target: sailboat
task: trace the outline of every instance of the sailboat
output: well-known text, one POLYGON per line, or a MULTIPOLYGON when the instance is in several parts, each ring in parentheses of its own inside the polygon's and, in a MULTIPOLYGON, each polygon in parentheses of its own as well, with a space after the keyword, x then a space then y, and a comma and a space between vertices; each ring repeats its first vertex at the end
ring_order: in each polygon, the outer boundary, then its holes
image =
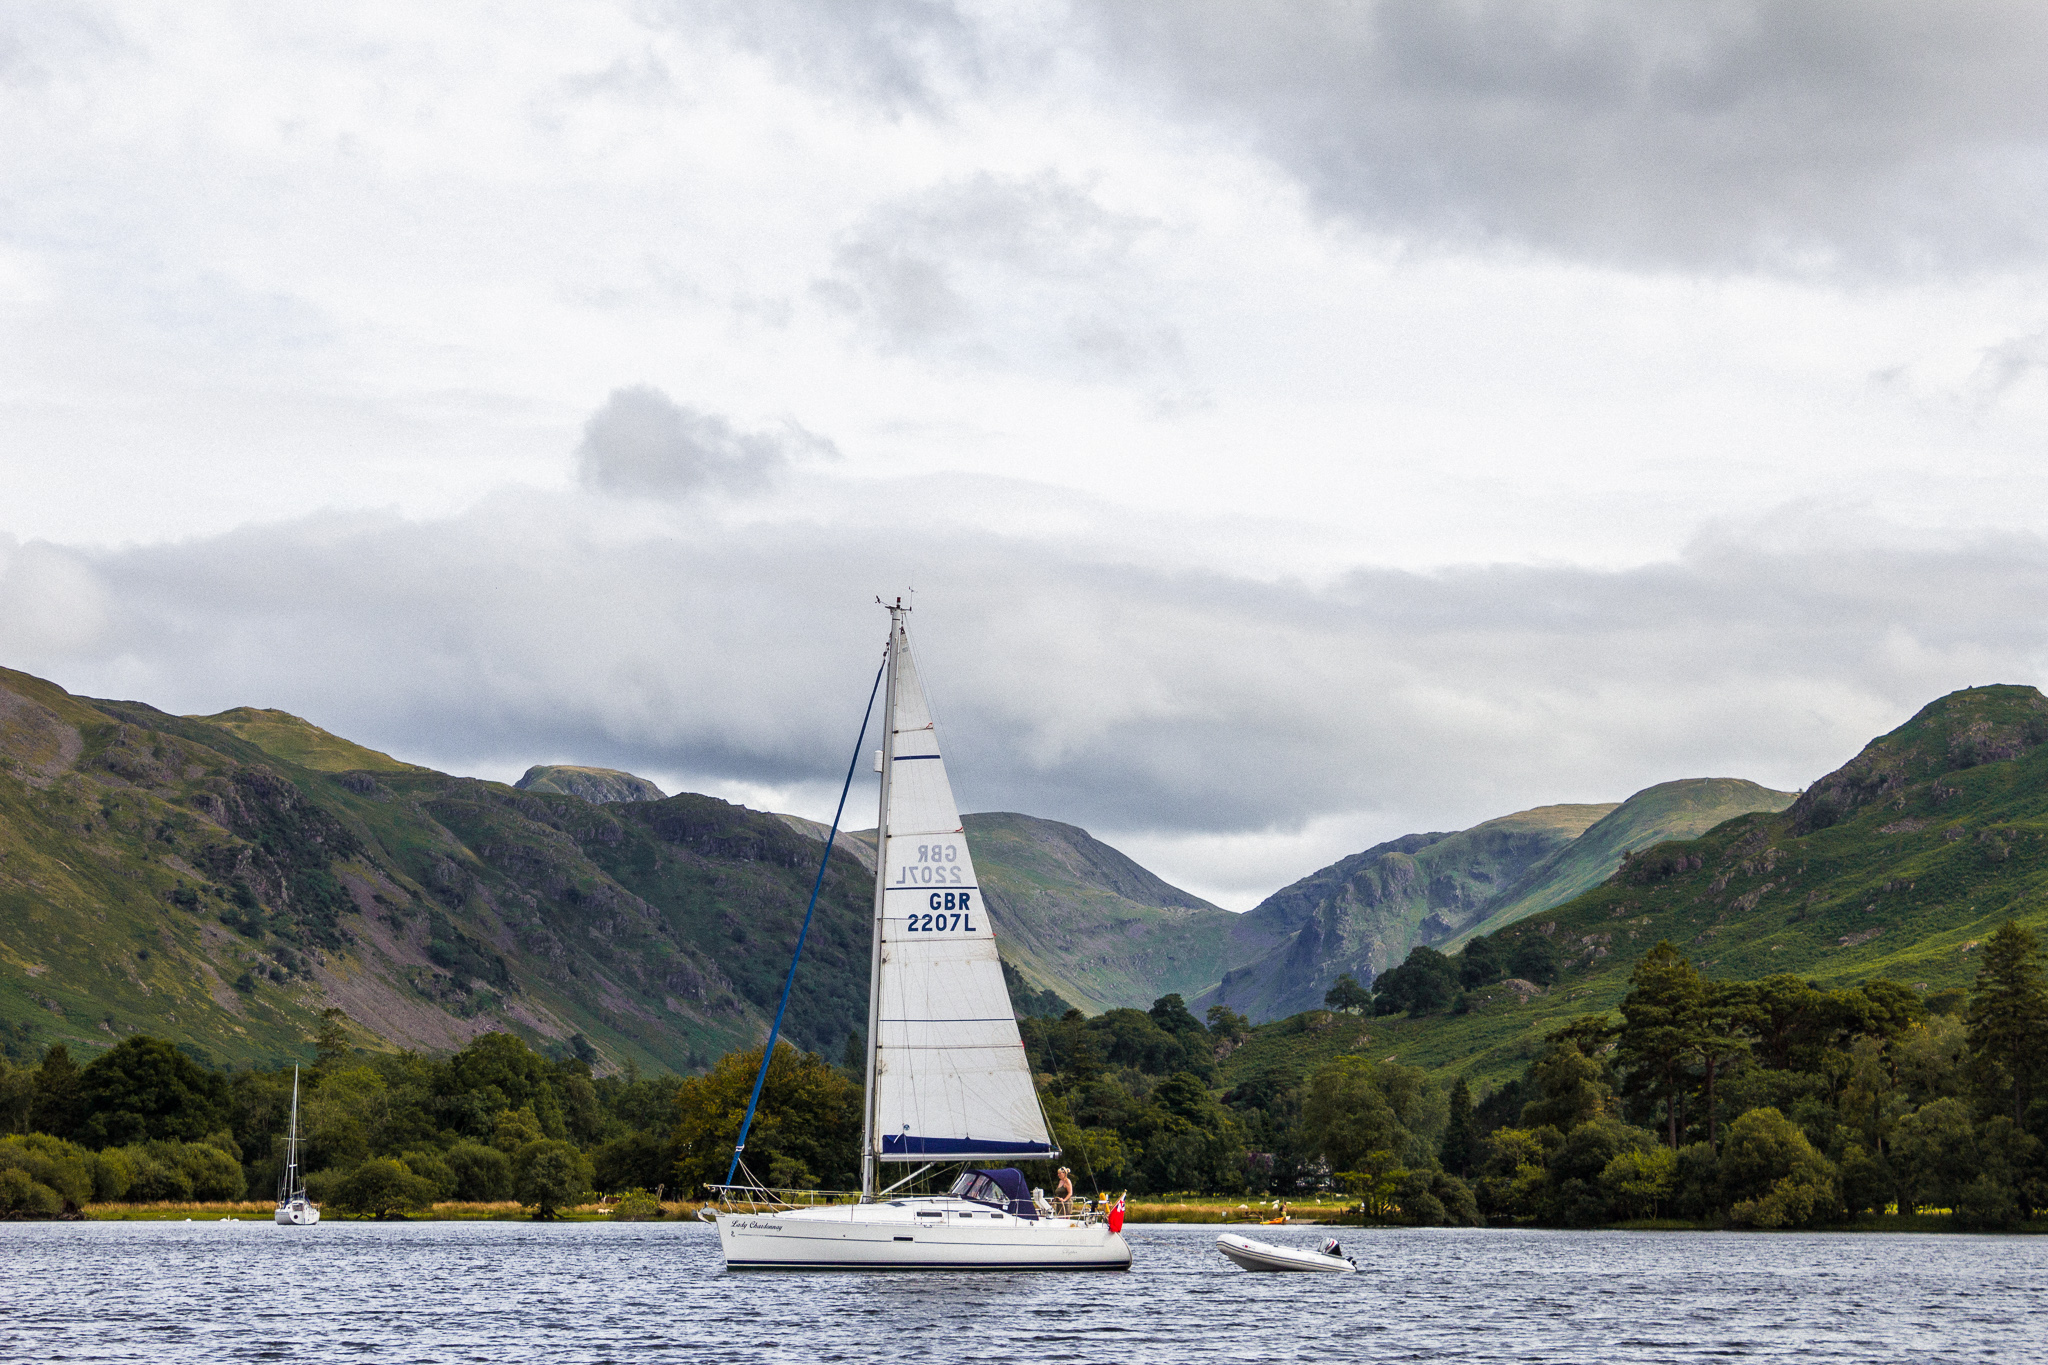
POLYGON ((1128 1269, 1132 1253, 1121 1233, 1095 1212, 1060 1216, 1040 1202, 1012 1161, 1057 1158, 1003 978, 994 934, 907 634, 908 607, 890 604, 869 1000, 860 1191, 828 1204, 820 1196, 735 1184, 715 1187, 719 1206, 712 1211, 727 1269, 1128 1269), (957 1163, 965 1166, 944 1194, 897 1194, 920 1178, 957 1163), (884 1188, 881 1171, 904 1164, 918 1168, 884 1188))
POLYGON ((287 1144, 286 1163, 280 1185, 275 1221, 278 1225, 305 1226, 316 1224, 320 1219, 319 1209, 309 1200, 300 1176, 298 1156, 299 1070, 295 1065, 292 1109, 287 1144))

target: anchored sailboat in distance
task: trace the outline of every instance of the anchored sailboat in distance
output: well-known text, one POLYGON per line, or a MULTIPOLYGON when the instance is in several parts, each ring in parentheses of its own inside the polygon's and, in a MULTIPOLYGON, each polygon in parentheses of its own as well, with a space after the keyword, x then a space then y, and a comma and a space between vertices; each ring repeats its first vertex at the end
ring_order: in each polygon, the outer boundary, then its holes
POLYGON ((998 951, 909 641, 901 601, 890 607, 872 951, 861 1189, 856 1195, 767 1190, 755 1184, 719 1186, 715 1219, 727 1268, 1014 1269, 1127 1269, 1130 1246, 1096 1214, 1056 1215, 1038 1203, 1011 1161, 1057 1157, 1005 986, 998 951), (945 1195, 891 1195, 938 1166, 967 1165, 945 1195), (881 1189, 882 1168, 905 1162, 919 1169, 881 1189))
POLYGON ((321 1219, 319 1209, 309 1200, 299 1173, 297 1126, 299 1090, 299 1073, 295 1065, 293 1097, 285 1165, 280 1185, 275 1221, 279 1225, 305 1226, 315 1224, 321 1219))

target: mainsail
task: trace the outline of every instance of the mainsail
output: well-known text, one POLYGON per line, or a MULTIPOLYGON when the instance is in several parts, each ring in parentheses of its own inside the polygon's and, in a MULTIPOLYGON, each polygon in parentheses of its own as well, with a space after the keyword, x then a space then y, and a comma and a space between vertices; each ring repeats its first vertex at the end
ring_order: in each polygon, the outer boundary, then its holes
POLYGON ((891 671, 885 722, 870 1040, 869 1116, 865 1156, 885 1161, 1028 1159, 1058 1154, 1050 1141, 1004 981, 995 940, 899 607, 892 610, 891 671))

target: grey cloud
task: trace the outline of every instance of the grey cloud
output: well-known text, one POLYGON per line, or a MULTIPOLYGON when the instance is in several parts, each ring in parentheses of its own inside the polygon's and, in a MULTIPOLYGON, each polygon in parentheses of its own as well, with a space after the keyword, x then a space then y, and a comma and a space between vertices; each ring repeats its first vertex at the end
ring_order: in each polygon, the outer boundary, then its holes
POLYGON ((575 98, 611 98, 642 102, 653 102, 674 98, 677 84, 667 64, 651 53, 642 53, 630 58, 619 58, 599 70, 566 77, 562 81, 564 92, 575 98))
POLYGON ((121 33, 115 17, 97 6, 54 0, 27 0, 9 7, 6 24, 0 26, 0 86, 24 90, 43 89, 81 67, 134 48, 121 33))
MULTIPOLYGON (((1934 695, 1973 683, 2038 680, 2048 659, 2048 543, 2028 536, 1926 547, 1704 539, 1677 561, 1625 571, 1483 566, 1428 574, 1365 568, 1325 587, 1149 568, 939 519, 908 518, 900 488, 847 489, 845 521, 724 524, 682 512, 665 532, 621 536, 582 500, 510 495, 447 522, 321 518, 168 545, 76 555, 55 589, 103 604, 96 631, 7 648, 7 660, 82 691, 138 696, 186 713, 242 704, 280 705, 380 748, 462 769, 570 759, 719 784, 821 793, 842 769, 881 638, 872 594, 919 586, 914 626, 967 808, 1027 810, 1118 833, 1282 831, 1346 812, 1383 831, 1444 827, 1547 801, 1615 799, 1660 779, 1715 773, 1795 786, 1831 769, 1934 695)), ((916 506, 946 506, 943 488, 922 480, 916 506)))
POLYGON ((1980 407, 1990 406, 2030 374, 2048 369, 2048 329, 2030 335, 2012 338, 1987 349, 1971 378, 1969 386, 1974 393, 1980 407))
POLYGON ((1324 208, 1371 228, 1436 241, 1516 244, 1575 258, 1677 267, 1870 270, 1971 268, 2040 257, 2048 198, 2048 103, 2039 96, 2048 9, 2018 0, 1932 6, 1797 0, 1642 5, 1629 0, 1529 5, 1518 0, 1308 0, 1276 7, 1215 0, 1151 6, 1082 1, 1077 11, 1092 23, 1117 74, 1162 82, 1181 110, 1235 130, 1295 174, 1324 208))
POLYGON ((81 649, 90 649, 109 624, 109 604, 101 581, 90 561, 80 552, 38 540, 24 544, 0 532, 0 649, 17 657, 62 656, 81 649))
POLYGON ((671 0, 649 6, 645 12, 656 22, 694 32, 710 27, 724 31, 742 46, 763 56, 789 77, 893 113, 943 113, 951 90, 978 77, 982 61, 980 28, 943 0, 671 0))
POLYGON ((821 299, 859 320, 886 350, 975 362, 1022 365, 1088 377, 1126 378, 1175 363, 1182 352, 1178 334, 1158 316, 1166 305, 1136 259, 1143 239, 1158 224, 1108 210, 1085 190, 1050 174, 1018 179, 981 174, 941 184, 874 210, 848 232, 836 254, 834 274, 815 288, 821 299))
POLYGON ((744 492, 761 488, 794 458, 836 455, 832 443, 790 423, 777 433, 740 431, 722 416, 675 403, 663 392, 647 385, 617 389, 587 422, 577 453, 579 481, 586 487, 603 492, 662 498, 679 497, 710 489, 744 492))

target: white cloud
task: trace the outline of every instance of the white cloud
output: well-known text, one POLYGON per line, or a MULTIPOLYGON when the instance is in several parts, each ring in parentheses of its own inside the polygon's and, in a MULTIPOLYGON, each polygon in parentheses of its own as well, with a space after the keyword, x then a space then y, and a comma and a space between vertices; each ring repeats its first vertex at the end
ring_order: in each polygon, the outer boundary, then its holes
POLYGON ((2009 6, 1321 4, 600 3, 564 10, 386 4, 257 10, 29 2, 13 11, 0 60, 0 197, 0 413, 1 657, 76 686, 197 710, 274 703, 429 762, 500 774, 571 757, 818 811, 873 644, 868 597, 910 586, 969 802, 1065 817, 1158 851, 1163 869, 1234 900, 1378 838, 1705 772, 1797 785, 1949 686, 2037 676, 2046 318, 2038 13, 2009 6))
POLYGON ((822 301, 859 319, 884 348, 894 351, 1025 370, 1046 368, 1082 380, 1124 380, 1177 362, 1182 347, 1158 283, 1146 277, 1141 242, 1162 225, 1111 211, 1079 187, 1043 173, 1026 180, 1002 180, 986 175, 944 183, 875 209, 845 235, 834 256, 835 272, 813 287, 822 301))
POLYGON ((879 640, 873 594, 908 582, 919 589, 914 625, 966 804, 1063 818, 1158 852, 1162 871, 1238 903, 1352 847, 1417 828, 1453 828, 1536 803, 1608 799, 1675 776, 1729 775, 1792 788, 1828 771, 1934 695, 1973 683, 2040 679, 2048 649, 2048 545, 2031 536, 1914 546, 1838 537, 1808 519, 1804 544, 1724 534, 1669 562, 1620 571, 1481 565, 1430 573, 1361 568, 1323 587, 1118 562, 1105 540, 1010 537, 972 519, 930 523, 903 541, 904 485, 840 482, 835 524, 756 513, 741 522, 682 503, 625 532, 599 501, 575 495, 507 495, 443 522, 319 518, 171 545, 65 557, 65 575, 17 576, 32 620, 57 620, 81 596, 103 604, 108 623, 87 635, 42 634, 9 658, 87 693, 118 688, 183 712, 280 705, 376 747, 459 770, 515 774, 532 761, 571 759, 639 770, 702 790, 776 794, 816 815, 841 772, 879 640), (1278 857, 1314 857, 1278 876, 1278 857))

